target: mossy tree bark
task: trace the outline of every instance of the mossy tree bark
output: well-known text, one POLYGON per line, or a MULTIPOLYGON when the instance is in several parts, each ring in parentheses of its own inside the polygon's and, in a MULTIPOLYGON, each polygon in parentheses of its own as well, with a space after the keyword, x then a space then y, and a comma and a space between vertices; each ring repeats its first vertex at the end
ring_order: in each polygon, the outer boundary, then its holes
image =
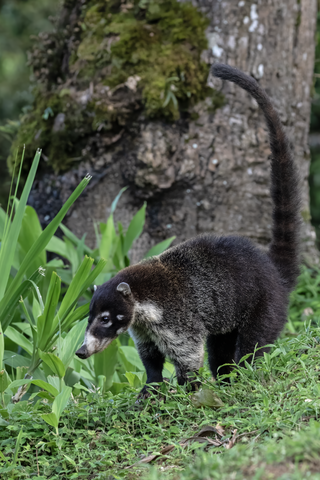
MULTIPOLYGON (((88 243, 94 243, 92 219, 105 221, 112 200, 123 185, 130 185, 118 204, 117 217, 126 224, 145 198, 148 202, 146 230, 135 246, 132 259, 137 261, 152 244, 174 234, 178 242, 200 233, 239 234, 250 238, 261 245, 267 245, 271 236, 271 202, 269 192, 269 146, 263 118, 255 102, 243 91, 228 82, 223 84, 208 78, 225 97, 225 105, 212 112, 209 96, 191 107, 192 114, 172 123, 161 120, 150 120, 139 107, 135 89, 127 87, 126 108, 136 109, 136 117, 111 137, 98 130, 85 142, 85 160, 62 175, 43 174, 33 193, 32 203, 47 221, 79 178, 88 171, 94 175, 93 182, 86 195, 79 199, 67 221, 68 226, 80 237, 86 231, 88 243)), ((260 0, 253 2, 234 0, 193 0, 193 4, 208 18, 210 23, 207 29, 208 49, 202 52, 202 59, 209 65, 215 61, 225 62, 253 75, 267 91, 272 98, 290 138, 301 174, 301 187, 303 194, 303 252, 316 262, 318 257, 315 245, 315 235, 310 223, 308 187, 309 154, 308 139, 316 18, 316 0, 260 0)), ((101 87, 93 81, 88 82, 87 89, 73 95, 83 98, 84 94, 93 97, 101 87)), ((78 10, 69 8, 68 13, 74 25, 78 10)), ((63 60, 64 69, 69 60, 65 54, 63 60)), ((55 120, 55 129, 59 132, 59 122, 55 120)), ((62 24, 68 24, 64 17, 62 24)), ((119 91, 119 103, 122 98, 119 91)))

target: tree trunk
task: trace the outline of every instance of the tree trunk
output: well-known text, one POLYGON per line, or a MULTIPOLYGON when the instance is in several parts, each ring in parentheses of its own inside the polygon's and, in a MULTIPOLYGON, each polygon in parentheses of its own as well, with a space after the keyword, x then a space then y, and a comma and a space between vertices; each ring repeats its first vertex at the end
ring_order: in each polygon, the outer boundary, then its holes
MULTIPOLYGON (((125 184, 129 186, 119 203, 116 216, 126 225, 144 199, 148 201, 146 230, 136 243, 131 258, 135 263, 155 243, 169 236, 176 235, 176 243, 201 233, 208 232, 216 234, 240 234, 263 246, 269 243, 271 236, 271 214, 269 156, 270 152, 264 119, 254 100, 235 85, 209 78, 210 82, 224 94, 226 104, 211 114, 208 110, 208 98, 193 107, 198 116, 196 121, 179 121, 173 124, 147 120, 141 115, 129 133, 125 132, 111 148, 107 146, 97 132, 96 141, 100 142, 98 153, 91 162, 86 161, 57 179, 55 186, 62 201, 80 176, 88 172, 97 172, 86 195, 78 200, 67 220, 68 227, 79 236, 88 231, 87 242, 94 245, 94 233, 92 219, 105 221, 113 198, 125 184)), ((308 184, 309 158, 308 138, 310 110, 310 90, 312 83, 317 0, 260 0, 255 3, 236 0, 192 0, 194 4, 210 19, 207 35, 209 48, 201 54, 208 65, 216 61, 225 62, 254 76, 269 94, 278 110, 293 147, 295 159, 300 168, 303 199, 302 216, 304 220, 302 236, 303 243, 302 252, 313 262, 318 262, 318 253, 315 247, 315 233, 310 224, 308 184)), ((47 193, 52 197, 51 176, 47 175, 38 183, 38 190, 34 192, 34 204, 47 193)))

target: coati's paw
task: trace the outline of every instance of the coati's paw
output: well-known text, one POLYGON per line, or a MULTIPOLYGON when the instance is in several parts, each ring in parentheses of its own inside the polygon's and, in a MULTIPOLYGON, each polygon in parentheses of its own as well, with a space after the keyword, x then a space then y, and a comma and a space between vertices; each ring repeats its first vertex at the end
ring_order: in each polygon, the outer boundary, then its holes
POLYGON ((202 384, 197 378, 196 380, 196 372, 189 372, 186 377, 184 384, 186 384, 187 388, 188 391, 192 391, 193 392, 197 391, 201 388, 202 384))
POLYGON ((150 389, 149 391, 146 385, 145 385, 140 392, 137 397, 137 399, 135 403, 138 404, 143 400, 144 400, 150 397, 151 396, 150 389))
POLYGON ((193 392, 197 391, 201 388, 202 384, 201 382, 197 380, 192 380, 194 381, 189 381, 188 385, 191 391, 193 392))
POLYGON ((142 400, 145 400, 152 396, 152 393, 154 393, 154 390, 158 390, 160 386, 156 385, 145 385, 140 392, 137 397, 137 399, 135 403, 137 404, 141 403, 142 400))
MULTIPOLYGON (((159 395, 160 391, 159 393, 160 384, 154 384, 152 385, 145 385, 140 392, 137 397, 137 399, 135 403, 137 404, 141 403, 141 401, 149 398, 153 395, 151 394, 157 394, 159 395)), ((168 378, 164 378, 163 381, 167 383, 169 382, 169 379, 168 378)))

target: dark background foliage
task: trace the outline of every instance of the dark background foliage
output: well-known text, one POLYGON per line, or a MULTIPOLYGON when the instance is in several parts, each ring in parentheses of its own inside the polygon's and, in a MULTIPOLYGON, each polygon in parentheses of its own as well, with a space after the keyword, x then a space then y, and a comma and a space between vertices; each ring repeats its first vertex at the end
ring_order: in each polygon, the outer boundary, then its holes
POLYGON ((9 154, 12 138, 16 130, 20 114, 27 109, 33 100, 32 87, 30 82, 32 75, 31 69, 28 65, 28 54, 33 42, 32 37, 44 31, 51 31, 53 27, 48 17, 57 13, 60 2, 47 0, 0 0, 0 7, 0 126, 5 127, 0 140, 0 176, 1 180, 0 203, 4 203, 8 179, 6 160, 9 154))

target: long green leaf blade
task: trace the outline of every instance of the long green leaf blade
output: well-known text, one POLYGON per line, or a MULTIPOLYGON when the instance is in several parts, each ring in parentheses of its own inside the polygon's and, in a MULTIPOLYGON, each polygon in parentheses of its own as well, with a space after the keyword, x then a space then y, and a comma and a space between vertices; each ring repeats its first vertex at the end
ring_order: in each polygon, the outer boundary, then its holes
POLYGON ((53 386, 46 382, 42 380, 34 379, 22 379, 20 380, 16 380, 9 385, 10 390, 12 388, 21 386, 25 384, 33 384, 47 391, 52 395, 55 397, 59 394, 59 391, 53 386))
POLYGON ((124 240, 123 251, 123 255, 126 255, 131 247, 134 241, 139 237, 142 232, 145 221, 146 204, 145 202, 141 209, 135 214, 130 223, 125 236, 124 240))
POLYGON ((6 299, 6 297, 0 302, 0 306, 3 308, 0 308, 0 321, 2 325, 3 331, 5 332, 7 327, 10 325, 13 315, 15 309, 21 297, 25 298, 30 289, 32 289, 34 285, 38 283, 44 274, 44 269, 40 268, 27 280, 22 283, 14 292, 10 299, 6 299))
POLYGON ((71 394, 72 390, 72 388, 68 386, 64 386, 61 392, 55 399, 52 406, 52 411, 56 416, 59 420, 62 413, 67 404, 71 394))
POLYGON ((76 200, 87 186, 92 177, 88 174, 80 183, 65 203, 58 213, 42 233, 38 239, 31 248, 28 252, 21 265, 19 270, 16 275, 15 278, 10 287, 8 293, 10 295, 12 291, 16 288, 16 286, 21 280, 33 256, 37 254, 37 252, 42 251, 47 245, 51 237, 53 236, 69 209, 76 200))
POLYGON ((39 355, 40 357, 43 361, 52 371, 52 372, 60 378, 63 378, 65 374, 66 369, 60 358, 59 358, 55 355, 52 353, 47 353, 39 351, 39 355))
POLYGON ((22 192, 21 197, 12 222, 8 227, 7 233, 3 239, 1 244, 0 255, 0 270, 1 274, 0 285, 0 300, 3 300, 6 289, 17 244, 25 208, 36 173, 40 158, 42 152, 37 151, 27 178, 27 180, 22 192))
POLYGON ((173 236, 153 246, 144 256, 144 258, 147 258, 158 255, 162 253, 168 248, 169 248, 171 244, 176 237, 174 236, 173 236))

